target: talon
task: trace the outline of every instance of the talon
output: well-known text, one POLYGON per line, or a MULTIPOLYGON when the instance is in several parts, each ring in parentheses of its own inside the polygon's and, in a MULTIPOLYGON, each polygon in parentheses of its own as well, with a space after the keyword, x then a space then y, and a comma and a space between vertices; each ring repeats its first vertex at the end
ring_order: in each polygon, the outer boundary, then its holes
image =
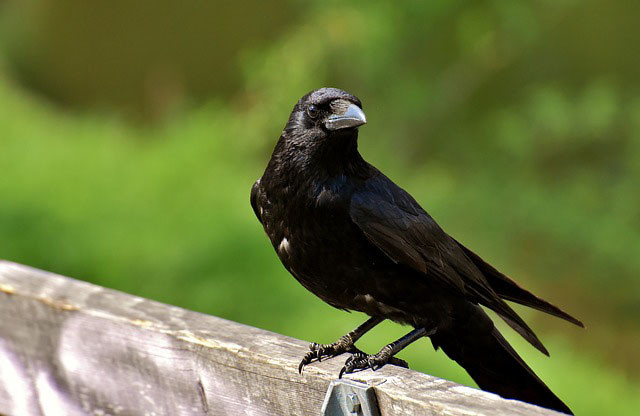
POLYGON ((310 352, 307 352, 301 361, 298 368, 300 374, 302 374, 303 369, 305 365, 309 364, 313 359, 314 357, 314 352, 312 351, 308 351, 310 352))
POLYGON ((304 367, 304 366, 309 363, 303 358, 299 364, 298 368, 299 372, 299 374, 302 374, 304 367))
POLYGON ((362 368, 361 360, 366 359, 368 356, 354 346, 353 341, 349 338, 344 337, 331 344, 319 344, 314 342, 309 344, 309 352, 306 353, 299 366, 299 373, 302 374, 304 366, 315 361, 321 362, 323 358, 331 358, 345 352, 349 352, 352 354, 348 359, 340 373, 340 378, 343 374, 352 372, 356 369, 362 368))
POLYGON ((404 360, 394 357, 393 357, 389 360, 389 364, 390 364, 405 368, 409 368, 408 362, 404 360))

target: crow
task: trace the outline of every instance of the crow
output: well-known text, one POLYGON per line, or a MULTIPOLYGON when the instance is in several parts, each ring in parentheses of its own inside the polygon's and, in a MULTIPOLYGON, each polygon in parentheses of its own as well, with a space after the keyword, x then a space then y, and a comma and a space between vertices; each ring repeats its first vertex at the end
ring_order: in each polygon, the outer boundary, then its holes
POLYGON ((360 100, 355 96, 336 88, 322 88, 304 95, 295 105, 263 174, 252 187, 250 200, 253 209, 285 268, 307 289, 331 306, 348 311, 359 311, 369 315, 370 319, 332 344, 323 345, 312 343, 298 370, 315 360, 351 352, 339 375, 369 368, 376 369, 388 363, 405 366, 406 362, 393 356, 420 337, 429 337, 435 350, 440 348, 467 371, 480 388, 510 399, 516 399, 570 414, 570 410, 536 375, 502 336, 482 306, 492 310, 538 350, 547 355, 547 350, 532 330, 504 300, 512 301, 542 311, 583 327, 580 321, 521 287, 445 232, 414 198, 362 158, 357 149, 358 128, 367 122, 360 100), (353 345, 360 337, 385 319, 413 327, 411 332, 372 355, 366 354, 353 345))

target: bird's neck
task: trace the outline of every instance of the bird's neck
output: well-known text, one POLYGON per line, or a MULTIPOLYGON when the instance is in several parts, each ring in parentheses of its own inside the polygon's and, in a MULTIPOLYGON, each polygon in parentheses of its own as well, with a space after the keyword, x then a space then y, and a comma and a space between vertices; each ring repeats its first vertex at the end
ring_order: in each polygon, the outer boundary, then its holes
POLYGON ((357 143, 357 131, 350 134, 336 135, 314 146, 299 147, 293 142, 281 139, 277 145, 267 170, 290 183, 302 183, 311 180, 330 180, 338 176, 357 177, 362 177, 367 175, 369 171, 368 164, 358 152, 357 143))
POLYGON ((313 153, 309 155, 314 172, 323 173, 329 176, 342 175, 356 175, 361 168, 366 164, 358 151, 357 130, 353 131, 338 132, 330 137, 314 148, 309 150, 313 153))

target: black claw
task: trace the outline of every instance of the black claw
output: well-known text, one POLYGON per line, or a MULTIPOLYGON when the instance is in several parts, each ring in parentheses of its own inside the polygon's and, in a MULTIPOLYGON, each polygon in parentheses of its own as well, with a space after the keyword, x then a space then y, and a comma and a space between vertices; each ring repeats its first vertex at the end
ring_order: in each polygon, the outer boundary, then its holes
POLYGON ((348 342, 341 338, 341 339, 331 344, 326 345, 315 343, 310 343, 309 348, 310 351, 305 355, 299 366, 299 372, 301 373, 304 366, 316 360, 319 362, 324 358, 330 358, 338 355, 344 352, 359 351, 354 347, 352 342, 348 342))
POLYGON ((383 367, 384 365, 389 364, 407 368, 409 367, 407 362, 401 359, 391 356, 387 353, 380 353, 373 355, 369 355, 355 348, 355 351, 346 361, 339 373, 339 379, 345 374, 353 373, 358 370, 370 369, 375 371, 383 367))
POLYGON ((404 360, 394 357, 393 357, 389 360, 389 364, 390 364, 405 368, 409 368, 408 362, 404 360))
POLYGON ((301 361, 298 368, 300 374, 302 374, 304 366, 308 364, 312 361, 316 354, 312 351, 308 351, 305 355, 301 361))
POLYGON ((329 358, 334 357, 344 352, 352 353, 346 361, 339 373, 339 379, 345 374, 352 373, 357 370, 362 370, 370 367, 374 371, 388 361, 392 363, 394 358, 388 359, 381 359, 376 355, 369 355, 356 348, 351 341, 342 338, 332 344, 325 345, 316 343, 312 343, 308 346, 310 351, 306 353, 299 365, 298 369, 300 374, 302 374, 304 367, 316 360, 319 362, 324 358, 329 358), (384 361, 382 365, 379 364, 384 361))

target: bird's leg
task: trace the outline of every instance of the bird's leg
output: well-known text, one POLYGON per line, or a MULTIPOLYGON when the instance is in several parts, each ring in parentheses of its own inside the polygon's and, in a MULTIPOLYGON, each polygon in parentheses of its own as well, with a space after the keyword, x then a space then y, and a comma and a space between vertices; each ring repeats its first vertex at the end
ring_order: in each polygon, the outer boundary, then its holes
POLYGON ((376 355, 368 355, 361 352, 356 353, 349 357, 340 372, 339 377, 340 379, 344 373, 352 373, 356 370, 370 368, 375 371, 388 363, 401 366, 408 368, 407 362, 393 356, 413 342, 422 337, 432 335, 436 329, 429 330, 423 327, 415 329, 406 335, 382 348, 376 355))
POLYGON ((367 332, 385 319, 378 317, 372 317, 362 324, 342 337, 332 344, 323 344, 311 343, 309 347, 310 351, 306 353, 299 365, 299 372, 302 373, 304 366, 310 363, 316 358, 319 362, 324 357, 334 357, 345 352, 352 352, 362 354, 364 354, 353 345, 367 332))

